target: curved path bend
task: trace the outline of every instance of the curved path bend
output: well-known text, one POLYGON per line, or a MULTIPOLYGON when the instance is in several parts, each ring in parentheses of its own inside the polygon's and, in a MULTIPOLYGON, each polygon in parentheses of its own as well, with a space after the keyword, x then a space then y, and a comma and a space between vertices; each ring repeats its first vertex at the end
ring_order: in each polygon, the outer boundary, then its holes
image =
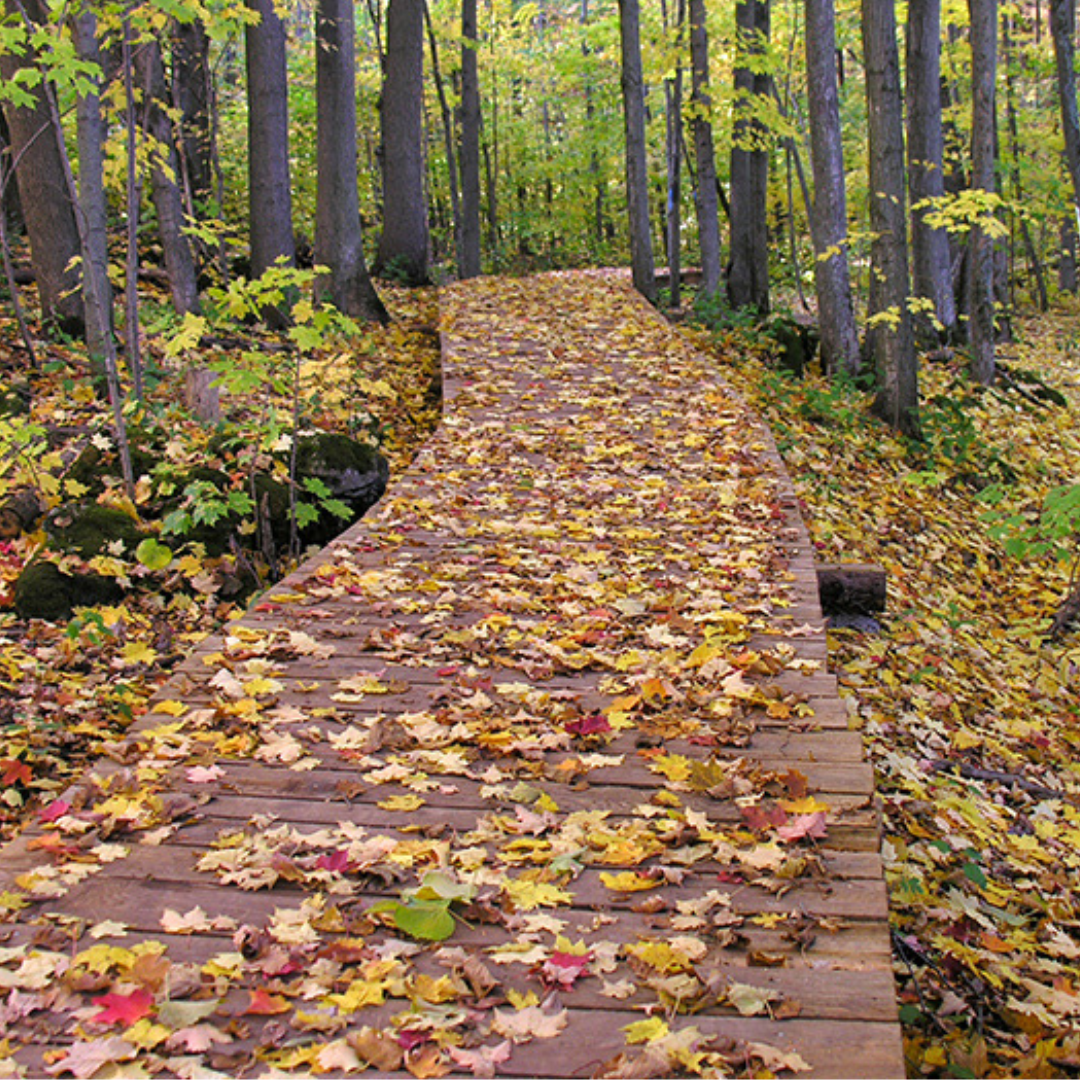
POLYGON ((467 282, 443 297, 445 421, 374 511, 276 588, 225 636, 206 641, 155 699, 122 752, 50 808, 43 823, 0 856, 0 1010, 7 1054, 30 1075, 261 1075, 266 1073, 568 1077, 755 1074, 861 1077, 903 1076, 872 775, 829 672, 810 545, 786 474, 768 433, 704 360, 632 292, 623 275, 573 273, 467 282))

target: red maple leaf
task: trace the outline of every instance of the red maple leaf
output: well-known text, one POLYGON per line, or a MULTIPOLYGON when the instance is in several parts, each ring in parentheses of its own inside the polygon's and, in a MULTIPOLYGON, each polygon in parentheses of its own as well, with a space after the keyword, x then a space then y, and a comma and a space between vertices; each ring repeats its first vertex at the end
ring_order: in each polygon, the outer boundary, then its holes
POLYGON ((18 783, 29 784, 33 775, 31 769, 23 761, 16 759, 1 759, 0 764, 0 783, 5 787, 12 786, 18 783))
POLYGON ((262 988, 250 991, 251 1000, 248 1006, 240 1015, 278 1015, 290 1011, 291 1005, 282 995, 274 995, 262 988))
POLYGON ((611 725, 605 716, 599 713, 576 719, 565 724, 565 729, 569 734, 584 736, 611 732, 611 725))
POLYGON ((71 803, 61 799, 56 799, 50 803, 39 812, 39 820, 44 823, 54 822, 68 813, 71 808, 71 803))
POLYGON ((331 871, 332 872, 347 872, 350 866, 350 858, 347 851, 339 850, 332 853, 323 855, 319 857, 316 863, 317 868, 331 871))
POLYGON ((90 1019, 93 1023, 108 1025, 117 1025, 129 1027, 152 1012, 154 1005, 154 995, 149 991, 140 987, 129 994, 109 993, 94 1000, 94 1004, 101 1007, 101 1011, 90 1019))
POLYGON ((752 830, 756 832, 763 832, 775 827, 781 826, 786 822, 788 815, 781 807, 775 804, 752 804, 741 808, 741 815, 744 823, 752 830))
POLYGON ((591 952, 579 955, 555 951, 542 967, 542 974, 547 983, 556 984, 561 988, 569 990, 577 979, 583 974, 592 957, 591 952))

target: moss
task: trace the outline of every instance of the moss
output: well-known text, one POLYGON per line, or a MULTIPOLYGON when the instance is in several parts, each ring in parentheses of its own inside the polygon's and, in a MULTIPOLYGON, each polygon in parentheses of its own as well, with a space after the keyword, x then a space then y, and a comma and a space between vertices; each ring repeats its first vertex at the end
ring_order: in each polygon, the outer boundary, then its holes
POLYGON ((13 597, 16 613, 23 619, 37 618, 52 621, 68 620, 76 607, 112 603, 122 598, 123 590, 116 580, 90 574, 66 574, 56 564, 44 559, 35 559, 26 566, 14 583, 13 597))
POLYGON ((50 515, 46 527, 56 548, 88 558, 101 554, 113 543, 122 542, 124 553, 131 553, 143 538, 143 534, 131 517, 124 512, 97 504, 71 504, 60 507, 50 515))
POLYGON ((321 433, 304 437, 299 441, 297 453, 297 474, 302 477, 344 473, 352 469, 362 474, 378 470, 381 456, 375 448, 342 434, 334 433, 321 433))

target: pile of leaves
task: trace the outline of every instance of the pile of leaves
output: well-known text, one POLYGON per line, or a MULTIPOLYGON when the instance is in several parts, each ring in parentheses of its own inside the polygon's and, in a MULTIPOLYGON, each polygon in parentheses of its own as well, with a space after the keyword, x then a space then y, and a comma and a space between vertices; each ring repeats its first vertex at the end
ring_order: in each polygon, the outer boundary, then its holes
POLYGON ((1050 632, 1069 587, 1076 546, 1075 481, 1080 472, 1080 356, 1077 313, 1063 311, 1018 323, 1018 339, 1002 350, 1006 376, 990 391, 968 382, 963 356, 923 366, 923 442, 902 441, 868 415, 868 398, 854 387, 814 377, 798 382, 776 371, 765 340, 717 331, 705 337, 729 378, 769 422, 795 482, 821 562, 878 563, 888 571, 889 603, 878 632, 831 631, 829 661, 840 677, 854 727, 862 729, 877 773, 886 826, 884 839, 901 1010, 911 1075, 1072 1077, 1080 1066, 1080 853, 1080 681, 1080 634, 1050 632))
MULTIPOLYGON (((154 480, 144 472, 137 479, 133 499, 125 491, 116 468, 98 501, 124 511, 160 542, 138 548, 115 546, 88 561, 65 555, 64 569, 102 573, 126 586, 121 602, 79 610, 66 622, 22 621, 12 611, 13 585, 21 571, 48 543, 44 529, 0 539, 0 839, 8 839, 34 810, 53 798, 88 764, 102 757, 144 710, 145 701, 198 641, 225 621, 238 616, 250 597, 236 587, 242 568, 268 585, 295 565, 288 558, 269 568, 241 551, 214 557, 187 536, 161 533, 162 521, 147 517, 152 498, 168 469, 213 468, 242 481, 240 453, 248 446, 287 447, 297 417, 303 429, 365 436, 389 458, 392 472, 408 461, 436 424, 439 410, 435 290, 408 291, 387 287, 384 292, 394 320, 387 328, 357 328, 347 335, 327 334, 297 358, 295 340, 231 323, 226 331, 204 322, 194 340, 184 338, 190 327, 167 322, 146 334, 146 395, 125 410, 129 434, 152 448, 154 480), (219 371, 230 389, 223 393, 222 422, 214 426, 195 419, 184 404, 184 370, 193 363, 219 371), (293 364, 297 385, 285 387, 278 378, 258 376, 293 364)), ((0 324, 0 372, 10 409, 0 412, 0 480, 5 491, 34 490, 47 509, 87 496, 72 467, 90 446, 108 454, 116 445, 108 407, 96 394, 84 353, 74 347, 42 338, 36 370, 30 366, 12 323, 0 324)), ((204 500, 189 501, 196 517, 222 512, 227 496, 206 486, 204 500)))

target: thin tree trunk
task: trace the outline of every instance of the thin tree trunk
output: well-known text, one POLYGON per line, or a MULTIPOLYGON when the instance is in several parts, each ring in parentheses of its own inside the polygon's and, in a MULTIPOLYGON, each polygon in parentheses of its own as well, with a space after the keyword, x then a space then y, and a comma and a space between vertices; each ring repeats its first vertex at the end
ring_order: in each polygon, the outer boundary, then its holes
POLYGON ((76 50, 80 59, 98 72, 92 81, 93 90, 77 98, 77 142, 79 154, 79 208, 87 240, 87 257, 83 272, 86 315, 86 339, 92 369, 96 380, 105 378, 103 360, 107 346, 104 336, 113 337, 112 290, 108 274, 109 264, 107 222, 107 203, 104 185, 104 153, 107 131, 100 100, 101 54, 97 32, 97 19, 92 9, 86 7, 77 14, 72 24, 76 50))
POLYGON ((945 193, 941 77, 941 0, 909 0, 906 45, 908 163, 912 221, 912 281, 915 295, 929 301, 932 310, 916 314, 914 328, 918 339, 931 343, 956 336, 957 312, 952 284, 948 235, 943 228, 933 226, 926 220, 932 209, 931 200, 939 200, 945 193))
POLYGON ((453 115, 447 97, 439 61, 436 38, 427 1, 424 0, 424 13, 432 65, 432 70, 442 117, 445 154, 447 160, 448 182, 450 195, 455 254, 461 250, 461 212, 457 162, 454 144, 454 134, 453 115))
MULTIPOLYGON (((1019 162, 1021 151, 1016 104, 1016 91, 1012 68, 1011 17, 1006 16, 1002 26, 1003 37, 1002 41, 1005 52, 1006 88, 1006 119, 1012 165, 1011 172, 1013 205, 1018 208, 1023 207, 1025 196, 1022 184, 1019 162)), ((1035 280, 1035 289, 1039 311, 1048 311, 1049 303, 1045 274, 1026 216, 1021 212, 1012 214, 1018 222, 1029 266, 1035 280)))
POLYGON ((182 22, 174 20, 171 33, 172 51, 172 101, 180 116, 180 160, 185 181, 183 185, 188 212, 194 216, 197 208, 204 208, 214 197, 214 140, 212 110, 214 100, 213 81, 209 56, 209 38, 201 21, 182 22))
POLYGON ((185 219, 184 200, 176 178, 180 176, 179 158, 175 147, 172 124, 163 107, 166 96, 164 69, 160 50, 156 42, 144 42, 135 49, 134 58, 141 85, 144 117, 143 130, 151 138, 149 155, 151 191, 157 218, 158 230, 174 308, 181 315, 199 310, 198 281, 193 252, 188 238, 184 235, 185 219))
POLYGON ((480 140, 481 111, 479 90, 477 0, 462 0, 462 22, 460 133, 459 156, 462 193, 461 208, 462 220, 458 258, 459 275, 462 279, 478 276, 481 271, 481 207, 480 140))
MULTIPOLYGON (((998 0, 969 0, 972 58, 972 188, 992 194, 995 190, 995 89, 997 54, 998 0)), ((995 338, 994 240, 987 230, 976 223, 971 230, 969 267, 971 300, 970 327, 972 354, 972 375, 977 382, 988 386, 993 384, 996 375, 995 338)))
POLYGON ((865 59, 869 146, 870 227, 872 235, 868 342, 876 367, 878 389, 873 407, 876 414, 902 433, 914 436, 919 432, 917 366, 909 308, 910 286, 908 261, 902 105, 895 8, 892 0, 862 0, 862 31, 865 59))
MULTIPOLYGON (((675 18, 675 46, 680 56, 673 74, 665 79, 667 187, 666 214, 666 239, 669 280, 669 295, 671 307, 678 309, 681 303, 681 271, 682 131, 683 70, 681 60, 683 26, 685 22, 685 0, 678 0, 675 18)), ((664 6, 665 26, 667 30, 667 6, 665 2, 664 6)))
POLYGON ((645 126, 644 86, 640 46, 639 0, 619 0, 622 72, 621 79, 624 112, 626 181, 632 277, 635 287, 651 302, 655 302, 656 290, 648 198, 648 186, 645 126))
POLYGON ((692 84, 691 101, 693 106, 692 126, 697 176, 695 186, 695 203, 702 270, 701 295, 710 299, 718 293, 722 274, 717 180, 712 125, 710 117, 711 97, 709 86, 709 66, 705 0, 689 0, 692 84))
POLYGON ((139 128, 137 123, 132 34, 129 15, 124 17, 123 24, 123 38, 121 50, 125 99, 126 155, 126 211, 125 318, 125 336, 126 356, 136 398, 141 400, 143 391, 140 327, 139 322, 138 278, 139 266, 138 231, 141 208, 141 184, 139 180, 138 159, 139 128))
POLYGON ((854 313, 849 270, 845 172, 836 67, 835 17, 833 0, 805 0, 807 66, 812 164, 814 179, 814 204, 812 214, 812 231, 815 254, 815 280, 823 366, 832 374, 843 372, 854 376, 860 369, 861 355, 854 313))
MULTIPOLYGON (((1074 239, 1071 244, 1063 244, 1063 250, 1075 251, 1075 235, 1080 224, 1080 116, 1078 112, 1075 67, 1075 48, 1077 11, 1076 0, 1050 0, 1050 19, 1055 55, 1058 91, 1065 148, 1065 158, 1073 194, 1073 212, 1066 226, 1074 239)), ((1071 260, 1063 257, 1062 264, 1068 267, 1062 287, 1072 292, 1077 291, 1076 255, 1071 260)))

